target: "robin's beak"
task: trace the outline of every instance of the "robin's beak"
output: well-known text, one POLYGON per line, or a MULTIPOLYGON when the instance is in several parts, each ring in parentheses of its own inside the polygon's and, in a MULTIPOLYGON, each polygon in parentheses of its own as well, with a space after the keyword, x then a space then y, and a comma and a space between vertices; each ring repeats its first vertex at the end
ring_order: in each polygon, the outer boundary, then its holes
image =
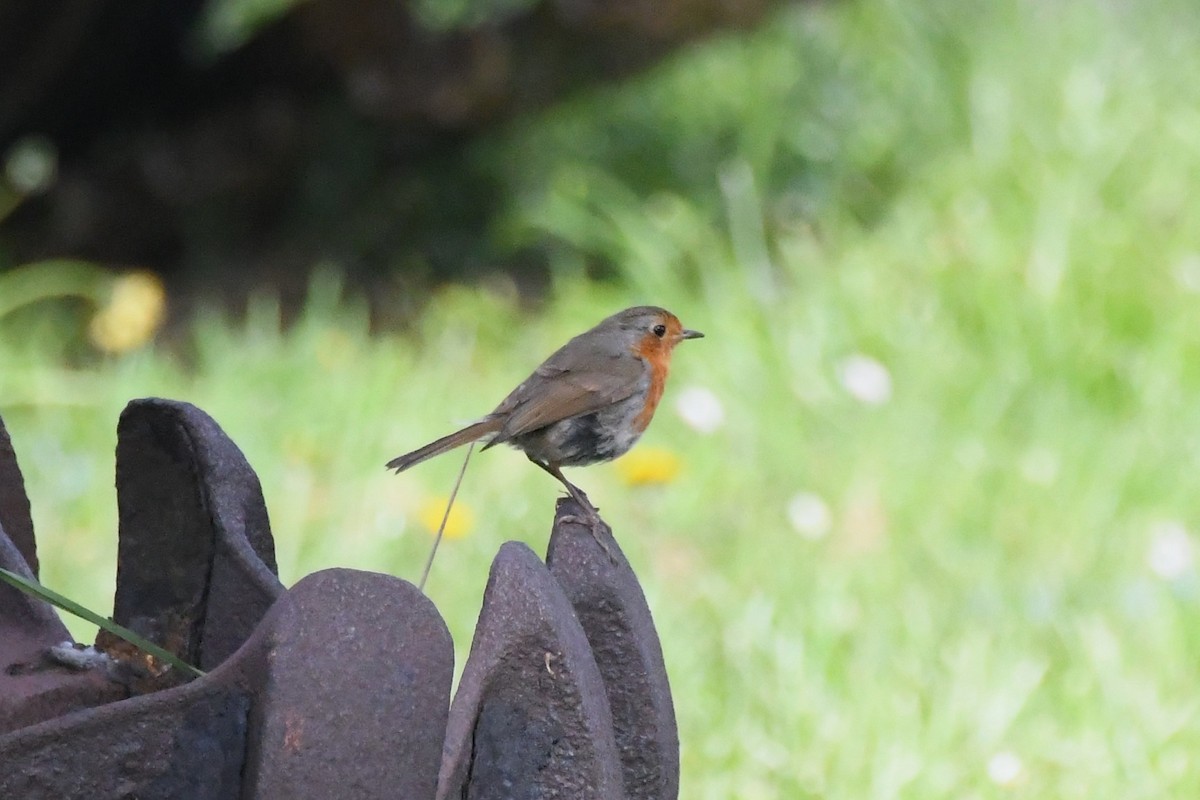
POLYGON ((697 331, 688 329, 684 329, 681 334, 681 339, 693 339, 704 338, 704 333, 697 331))

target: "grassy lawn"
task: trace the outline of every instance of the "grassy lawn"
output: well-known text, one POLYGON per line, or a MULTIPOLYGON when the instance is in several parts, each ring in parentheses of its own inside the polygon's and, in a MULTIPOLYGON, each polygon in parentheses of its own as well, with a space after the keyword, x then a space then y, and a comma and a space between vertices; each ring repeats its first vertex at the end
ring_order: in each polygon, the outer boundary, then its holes
MULTIPOLYGON (((790 8, 753 36, 723 38, 683 54, 632 84, 582 97, 479 144, 475 156, 496 163, 513 201, 490 235, 514 245, 549 236, 562 244, 551 298, 535 313, 521 309, 503 282, 437 293, 412 331, 370 335, 362 305, 329 271, 317 274, 303 318, 285 330, 270 296, 259 297, 243 320, 208 312, 169 342, 102 359, 69 342, 82 308, 50 300, 0 315, 0 406, 27 474, 47 584, 101 611, 112 605, 116 508, 111 488, 116 418, 127 399, 155 394, 189 400, 208 411, 242 448, 262 478, 285 583, 321 568, 344 565, 417 578, 431 539, 423 518, 451 488, 459 458, 437 459, 397 478, 382 470, 386 460, 485 412, 561 342, 626 304, 658 302, 709 337, 679 349, 663 408, 632 458, 660 482, 632 481, 619 462, 573 473, 607 517, 641 578, 661 632, 681 726, 684 798, 1187 798, 1200 796, 1200 588, 1196 560, 1200 514, 1200 151, 1200 8, 1171 0, 1152 6, 1058 2, 921 3, 849 3, 790 8), (606 282, 582 277, 589 256, 615 265, 606 282)), ((510 537, 544 551, 557 485, 516 452, 495 450, 475 457, 459 499, 471 517, 441 551, 428 587, 465 657, 491 555, 510 537)))

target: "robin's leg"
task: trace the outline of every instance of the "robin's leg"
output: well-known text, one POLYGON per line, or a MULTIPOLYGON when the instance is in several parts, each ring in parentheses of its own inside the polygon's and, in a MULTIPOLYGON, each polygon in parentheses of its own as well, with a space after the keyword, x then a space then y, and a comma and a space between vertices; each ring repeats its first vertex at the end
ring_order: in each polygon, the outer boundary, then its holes
POLYGON ((557 479, 567 490, 570 495, 588 515, 598 518, 597 509, 591 504, 590 500, 583 491, 567 480, 557 465, 548 464, 527 454, 529 460, 557 479))
POLYGON ((583 510, 587 516, 587 522, 593 537, 609 557, 615 563, 615 558, 607 544, 601 537, 601 533, 606 526, 603 521, 585 493, 565 478, 558 466, 554 464, 547 464, 528 455, 531 461, 553 476, 564 485, 570 495, 583 510))

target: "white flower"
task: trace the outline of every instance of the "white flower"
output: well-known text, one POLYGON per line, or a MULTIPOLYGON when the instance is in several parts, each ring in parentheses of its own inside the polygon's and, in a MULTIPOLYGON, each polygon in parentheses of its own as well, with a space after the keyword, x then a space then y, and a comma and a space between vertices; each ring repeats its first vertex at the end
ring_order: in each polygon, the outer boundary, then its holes
POLYGON ((829 507, 819 495, 809 492, 801 492, 793 497, 789 502, 787 508, 788 518, 794 529, 804 538, 814 540, 825 537, 831 529, 832 517, 829 507))
POLYGON ((987 763, 987 775, 997 786, 1008 787, 1015 785, 1020 779, 1024 772, 1024 764, 1018 755, 1010 751, 1005 750, 994 754, 987 763))
POLYGON ((698 432, 706 434, 714 432, 724 424, 725 416, 723 405, 715 393, 705 387, 697 386, 689 386, 677 395, 676 410, 685 423, 698 432))
POLYGON ((862 402, 871 405, 882 405, 889 401, 892 395, 892 381, 889 371, 882 363, 866 355, 854 354, 843 360, 839 367, 839 375, 842 386, 850 395, 862 402))
POLYGON ((1183 576, 1193 569, 1195 558, 1195 546, 1185 526, 1178 521, 1167 520, 1158 522, 1152 525, 1150 533, 1151 539, 1146 558, 1147 564, 1152 572, 1166 580, 1173 580, 1183 576))

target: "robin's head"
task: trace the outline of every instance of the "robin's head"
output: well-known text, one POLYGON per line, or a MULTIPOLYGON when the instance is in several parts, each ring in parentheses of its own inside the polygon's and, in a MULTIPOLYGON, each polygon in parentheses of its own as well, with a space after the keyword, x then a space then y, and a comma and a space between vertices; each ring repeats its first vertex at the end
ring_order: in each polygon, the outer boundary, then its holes
POLYGON ((675 315, 663 308, 652 306, 640 306, 627 309, 609 318, 602 325, 615 327, 628 335, 631 347, 637 355, 654 361, 667 358, 676 345, 686 339, 702 338, 703 334, 697 331, 686 329, 675 315))

